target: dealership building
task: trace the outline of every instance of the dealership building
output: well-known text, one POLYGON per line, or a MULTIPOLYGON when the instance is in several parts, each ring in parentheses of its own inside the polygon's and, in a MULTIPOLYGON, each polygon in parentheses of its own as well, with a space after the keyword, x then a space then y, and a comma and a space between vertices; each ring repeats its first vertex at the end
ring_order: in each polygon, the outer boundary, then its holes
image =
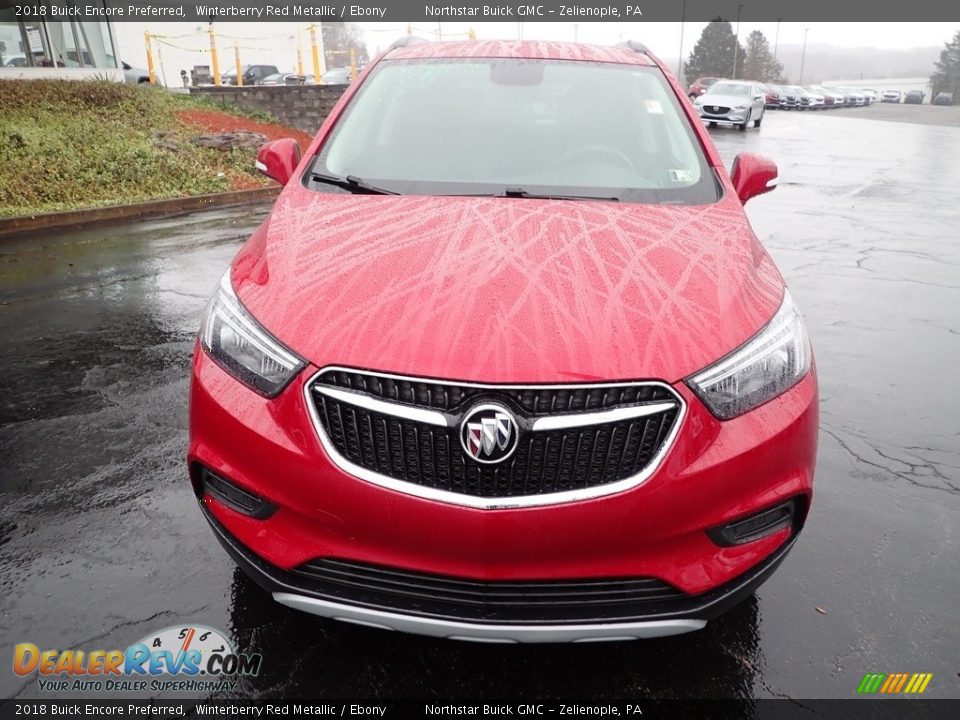
POLYGON ((46 6, 46 16, 17 17, 17 3, 13 0, 0 0, 0 79, 60 78, 65 79, 111 78, 119 80, 123 78, 111 26, 106 19, 64 19, 50 20, 51 17, 67 18, 65 13, 54 14, 53 7, 65 9, 74 5, 70 0, 49 0, 41 5, 46 6))

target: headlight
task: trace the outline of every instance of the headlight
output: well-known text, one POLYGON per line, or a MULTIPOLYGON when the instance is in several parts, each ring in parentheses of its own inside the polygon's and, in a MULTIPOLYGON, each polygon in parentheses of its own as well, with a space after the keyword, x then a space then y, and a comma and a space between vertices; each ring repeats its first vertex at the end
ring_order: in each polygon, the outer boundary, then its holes
POLYGON ((745 110, 749 107, 746 105, 741 105, 734 108, 737 110, 745 110))
POLYGON ((262 395, 272 397, 278 394, 305 365, 304 361, 282 345, 265 330, 257 322, 243 307, 234 293, 229 268, 222 278, 215 294, 208 307, 200 333, 202 346, 212 359, 238 380, 262 395))
POLYGON ((718 362, 688 379, 687 383, 717 418, 725 420, 744 414, 781 394, 796 384, 809 371, 811 352, 805 326, 787 290, 781 306, 771 321, 753 338, 718 362))

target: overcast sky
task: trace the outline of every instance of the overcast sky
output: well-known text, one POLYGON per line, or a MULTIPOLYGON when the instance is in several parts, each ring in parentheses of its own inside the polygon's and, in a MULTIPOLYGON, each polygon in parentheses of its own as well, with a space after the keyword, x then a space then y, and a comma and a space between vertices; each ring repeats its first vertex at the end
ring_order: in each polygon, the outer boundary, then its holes
MULTIPOLYGON (((665 58, 677 58, 680 50, 681 23, 472 23, 444 22, 439 26, 443 39, 464 38, 472 26, 480 39, 517 38, 520 32, 525 39, 545 39, 612 44, 624 39, 635 39, 646 43, 653 52, 665 58)), ((960 30, 960 23, 823 23, 782 22, 779 28, 779 45, 802 45, 806 28, 808 45, 833 45, 851 47, 902 49, 925 46, 941 46, 960 30)), ((267 63, 277 65, 282 71, 296 70, 297 34, 299 30, 305 72, 312 72, 306 23, 246 23, 216 23, 221 70, 234 64, 234 41, 241 45, 241 62, 246 63, 267 63)), ((144 31, 169 36, 160 47, 167 84, 179 84, 179 70, 209 64, 208 42, 205 25, 193 23, 142 23, 124 22, 113 25, 121 57, 132 65, 145 67, 144 31)), ((361 23, 371 55, 406 32, 406 25, 397 23, 361 23)), ((777 39, 777 22, 753 23, 743 22, 739 30, 742 38, 755 29, 764 32, 772 47, 777 39)), ((689 22, 683 25, 683 56, 687 56, 707 23, 689 22)), ((438 23, 415 23, 415 34, 436 39, 438 23)))

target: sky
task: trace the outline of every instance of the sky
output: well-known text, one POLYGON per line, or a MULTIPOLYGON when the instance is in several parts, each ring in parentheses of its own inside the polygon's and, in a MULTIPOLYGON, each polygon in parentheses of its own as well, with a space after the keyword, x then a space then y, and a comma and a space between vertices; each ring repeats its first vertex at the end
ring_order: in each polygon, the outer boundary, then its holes
MULTIPOLYGON (((683 56, 688 56, 707 22, 670 23, 493 23, 414 23, 414 34, 436 40, 438 27, 443 39, 464 39, 472 26, 479 39, 517 38, 521 32, 524 39, 556 40, 611 44, 627 39, 640 40, 661 57, 675 59, 680 51, 682 24, 683 56)), ((743 22, 739 28, 742 39, 754 30, 763 31, 773 48, 775 41, 781 46, 803 44, 805 32, 808 46, 823 45, 892 49, 905 49, 928 46, 941 46, 960 30, 960 23, 877 23, 782 22, 778 30, 776 22, 743 22)), ((284 23, 225 22, 216 24, 221 71, 235 63, 234 43, 241 45, 241 63, 273 63, 282 71, 297 71, 298 32, 304 72, 313 72, 307 23, 284 23)), ((124 22, 113 25, 121 58, 135 67, 145 67, 144 31, 163 35, 157 72, 163 71, 167 84, 179 85, 179 70, 209 64, 209 43, 205 25, 194 23, 148 23, 124 22)), ((371 56, 406 32, 406 23, 361 23, 371 56)))

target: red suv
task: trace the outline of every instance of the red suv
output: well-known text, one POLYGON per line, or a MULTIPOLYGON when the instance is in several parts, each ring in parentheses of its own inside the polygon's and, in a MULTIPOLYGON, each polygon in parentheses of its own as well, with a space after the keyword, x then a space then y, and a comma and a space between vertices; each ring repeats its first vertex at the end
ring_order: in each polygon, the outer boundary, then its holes
POLYGON ((739 155, 729 176, 697 115, 666 68, 640 45, 604 47, 542 42, 406 43, 384 52, 347 91, 303 155, 291 139, 263 146, 257 167, 285 185, 268 218, 241 249, 208 305, 192 367, 189 470, 202 509, 218 538, 243 569, 284 605, 339 620, 451 638, 491 641, 620 640, 693 631, 750 594, 778 565, 797 539, 810 505, 817 436, 817 385, 805 326, 773 262, 750 228, 742 202, 770 189, 776 166, 754 155, 739 155))
POLYGON ((696 79, 694 82, 688 89, 688 95, 691 100, 694 100, 698 97, 703 94, 715 83, 723 78, 706 77, 696 79))

